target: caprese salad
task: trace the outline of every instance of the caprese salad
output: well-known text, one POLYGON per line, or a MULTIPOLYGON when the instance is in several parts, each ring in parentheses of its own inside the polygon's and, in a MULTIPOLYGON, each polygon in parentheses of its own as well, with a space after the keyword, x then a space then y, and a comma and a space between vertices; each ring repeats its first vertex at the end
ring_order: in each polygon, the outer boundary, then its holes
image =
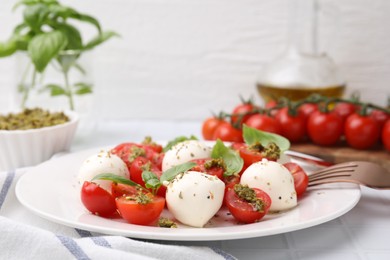
POLYGON ((217 213, 222 207, 226 207, 232 216, 240 223, 252 223, 260 221, 267 213, 285 211, 297 206, 298 199, 306 190, 309 178, 298 164, 283 161, 283 152, 289 148, 289 141, 281 136, 243 126, 243 143, 225 143, 219 140, 211 143, 199 140, 194 137, 179 137, 164 145, 153 142, 149 136, 141 143, 122 143, 107 151, 102 151, 86 159, 80 167, 78 178, 81 188, 81 201, 87 210, 96 215, 107 218, 121 217, 131 224, 167 227, 177 227, 177 222, 193 227, 204 227, 217 213), (165 208, 172 214, 172 219, 163 218, 161 214, 165 208))

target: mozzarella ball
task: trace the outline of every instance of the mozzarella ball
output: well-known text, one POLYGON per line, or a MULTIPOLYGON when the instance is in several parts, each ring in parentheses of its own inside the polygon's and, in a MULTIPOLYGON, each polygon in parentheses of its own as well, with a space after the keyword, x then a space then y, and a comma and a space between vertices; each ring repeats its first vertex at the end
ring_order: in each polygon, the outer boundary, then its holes
POLYGON ((247 185, 252 188, 257 188, 262 190, 270 196, 272 201, 270 209, 271 212, 287 210, 297 206, 297 195, 295 190, 293 177, 289 170, 281 164, 264 159, 261 161, 253 164, 245 170, 241 177, 240 184, 247 185))
MULTIPOLYGON (((117 175, 122 177, 129 178, 129 172, 127 167, 125 163, 118 156, 106 151, 102 151, 97 154, 91 156, 85 160, 79 170, 78 177, 79 182, 82 186, 85 181, 90 181, 97 175, 104 173, 109 173, 117 175)), ((101 185, 99 186, 111 193, 111 185, 112 181, 104 180, 94 180, 94 183, 101 185)))
POLYGON ((224 195, 225 185, 220 179, 214 176, 194 171, 189 171, 178 175, 168 184, 166 195, 167 207, 177 220, 184 224, 195 227, 202 227, 218 212, 222 205, 224 195))
POLYGON ((182 164, 195 159, 199 159, 208 158, 211 156, 211 152, 212 148, 208 146, 204 143, 196 140, 188 140, 177 144, 165 153, 162 164, 162 170, 165 171, 177 165, 182 164))

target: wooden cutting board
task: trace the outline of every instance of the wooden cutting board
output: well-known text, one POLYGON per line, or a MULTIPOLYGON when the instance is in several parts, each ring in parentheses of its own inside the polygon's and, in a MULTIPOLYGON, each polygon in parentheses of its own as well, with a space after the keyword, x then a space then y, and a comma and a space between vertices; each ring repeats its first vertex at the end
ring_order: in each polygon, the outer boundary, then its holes
POLYGON ((369 161, 377 163, 388 169, 390 172, 390 153, 383 149, 383 147, 379 146, 369 150, 358 150, 342 145, 335 147, 325 147, 319 146, 312 144, 294 144, 291 146, 291 150, 315 156, 323 159, 330 162, 335 163, 339 163, 349 161, 354 161, 358 160, 363 161, 369 161))

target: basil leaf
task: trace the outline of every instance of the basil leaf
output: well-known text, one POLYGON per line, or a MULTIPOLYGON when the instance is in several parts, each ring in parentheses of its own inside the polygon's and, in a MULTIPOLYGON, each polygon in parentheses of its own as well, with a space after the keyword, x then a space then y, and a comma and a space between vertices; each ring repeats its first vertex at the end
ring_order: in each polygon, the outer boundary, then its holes
POLYGON ((43 90, 48 90, 50 91, 50 95, 52 96, 67 95, 67 93, 65 89, 59 85, 55 84, 49 84, 45 86, 44 85, 43 90))
POLYGON ((171 181, 174 177, 180 173, 186 172, 198 164, 195 163, 193 162, 187 162, 173 167, 164 172, 160 178, 160 182, 162 183, 165 181, 171 181))
POLYGON ((163 148, 163 152, 167 152, 169 150, 174 146, 179 143, 189 140, 198 140, 198 138, 192 135, 190 137, 182 136, 177 137, 174 139, 168 142, 166 146, 163 148))
POLYGON ((282 136, 272 133, 266 132, 249 127, 248 126, 244 124, 243 127, 243 137, 245 142, 249 145, 259 142, 264 146, 266 146, 270 143, 273 142, 280 148, 281 152, 288 150, 290 148, 290 144, 289 140, 282 136))
POLYGON ((211 157, 215 159, 221 158, 223 159, 225 163, 227 168, 225 173, 223 173, 227 176, 231 176, 234 175, 238 173, 242 170, 243 164, 243 160, 239 155, 237 152, 230 148, 226 147, 222 141, 218 139, 215 144, 211 153, 211 157))
POLYGON ((98 180, 107 180, 112 181, 116 183, 119 183, 131 186, 138 187, 142 187, 142 186, 128 179, 114 174, 108 173, 103 173, 95 176, 91 181, 98 180))
POLYGON ((75 91, 75 94, 80 95, 82 95, 92 93, 92 84, 90 84, 79 82, 80 83, 76 83, 75 86, 75 87, 79 88, 75 91))
POLYGON ((98 45, 99 45, 111 38, 115 36, 119 36, 120 35, 115 32, 111 31, 105 31, 95 37, 91 40, 84 46, 84 50, 88 50, 92 49, 98 45))
POLYGON ((67 44, 67 39, 65 35, 60 31, 53 31, 47 33, 41 34, 33 37, 28 47, 28 52, 35 67, 38 72, 43 72, 46 67, 53 58, 57 56, 60 51, 64 49, 67 44))
POLYGON ((74 26, 67 24, 60 23, 56 23, 51 26, 56 30, 61 31, 67 38, 67 45, 65 49, 72 50, 77 50, 82 49, 83 44, 82 43, 82 38, 80 33, 78 29, 77 30, 74 26))
POLYGON ((44 4, 40 3, 32 5, 28 5, 25 9, 23 14, 25 23, 28 24, 31 29, 37 33, 41 33, 41 27, 44 23, 44 22, 48 17, 49 12, 48 7, 44 4))
POLYGON ((143 171, 142 174, 142 179, 145 183, 145 186, 146 188, 157 189, 161 186, 161 183, 157 176, 152 172, 150 171, 143 171))
POLYGON ((6 42, 0 42, 0 57, 6 57, 11 55, 16 52, 17 48, 17 45, 15 41, 11 39, 6 42))

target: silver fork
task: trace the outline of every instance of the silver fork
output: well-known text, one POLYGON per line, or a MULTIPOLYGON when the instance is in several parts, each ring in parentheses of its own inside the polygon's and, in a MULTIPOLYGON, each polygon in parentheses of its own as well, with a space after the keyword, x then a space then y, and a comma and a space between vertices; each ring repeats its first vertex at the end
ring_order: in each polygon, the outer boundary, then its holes
POLYGON ((349 162, 337 164, 314 172, 311 174, 309 174, 309 186, 314 186, 322 184, 340 182, 344 182, 355 183, 366 186, 371 188, 380 189, 390 189, 390 172, 381 166, 377 164, 371 162, 361 161, 355 161, 353 162, 349 162))

